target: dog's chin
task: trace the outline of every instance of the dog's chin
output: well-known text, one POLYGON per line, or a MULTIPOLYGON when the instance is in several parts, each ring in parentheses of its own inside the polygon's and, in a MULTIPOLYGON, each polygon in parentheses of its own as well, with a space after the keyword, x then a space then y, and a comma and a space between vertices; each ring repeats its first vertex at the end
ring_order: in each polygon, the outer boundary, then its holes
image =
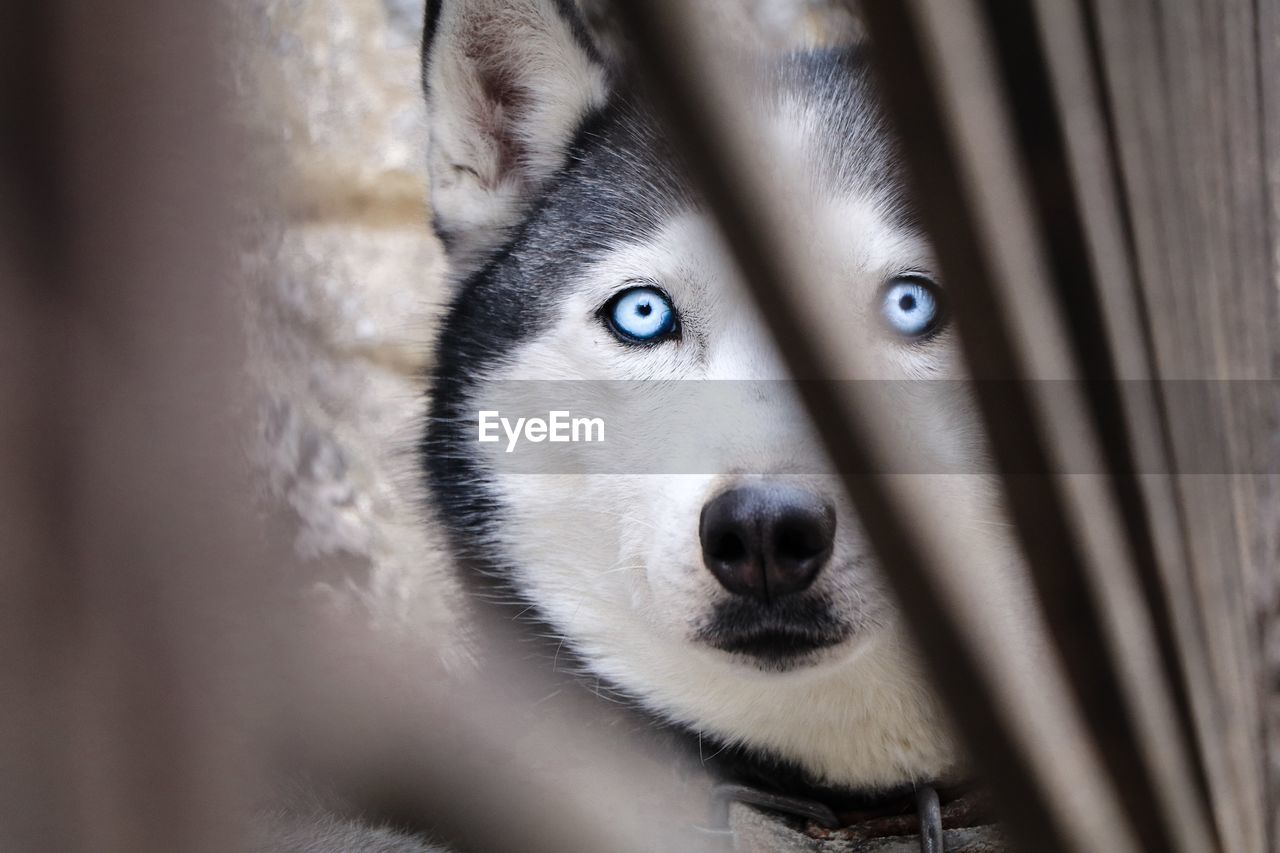
POLYGON ((735 663, 766 672, 785 672, 818 665, 839 655, 839 650, 853 633, 851 622, 837 615, 823 599, 813 598, 762 605, 734 600, 717 604, 697 635, 697 641, 727 654, 735 663))

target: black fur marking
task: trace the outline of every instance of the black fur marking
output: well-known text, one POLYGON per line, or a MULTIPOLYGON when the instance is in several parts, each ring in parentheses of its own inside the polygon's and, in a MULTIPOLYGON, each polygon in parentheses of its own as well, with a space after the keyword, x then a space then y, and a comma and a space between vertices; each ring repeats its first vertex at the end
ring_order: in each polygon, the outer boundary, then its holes
POLYGON ((723 651, 750 656, 763 668, 778 671, 792 669, 803 664, 806 658, 814 652, 838 644, 849 637, 852 629, 833 609, 830 602, 822 597, 804 596, 784 598, 766 605, 741 597, 728 598, 716 604, 709 620, 696 634, 697 639, 723 651))
POLYGON ((424 92, 427 90, 427 72, 429 59, 436 32, 439 24, 443 0, 426 0, 424 16, 424 23, 421 47, 421 80, 424 92))
POLYGON ((558 12, 563 21, 568 24, 577 44, 596 65, 604 66, 604 62, 596 44, 576 3, 572 0, 553 0, 558 12))

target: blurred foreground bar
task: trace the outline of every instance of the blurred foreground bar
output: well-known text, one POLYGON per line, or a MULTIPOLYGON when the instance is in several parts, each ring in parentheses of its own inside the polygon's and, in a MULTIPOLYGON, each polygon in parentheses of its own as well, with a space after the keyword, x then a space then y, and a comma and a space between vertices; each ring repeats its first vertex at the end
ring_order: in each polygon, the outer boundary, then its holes
POLYGON ((231 753, 211 722, 228 700, 216 672, 222 651, 209 627, 230 579, 252 568, 233 414, 241 351, 237 307, 224 270, 228 202, 223 181, 230 152, 218 126, 210 4, 125 0, 105 6, 64 2, 6 4, 1 27, 4 111, 9 120, 0 159, 0 348, 0 465, 0 563, 3 651, 0 661, 0 752, 0 847, 6 850, 223 851, 237 846, 227 829, 231 753))

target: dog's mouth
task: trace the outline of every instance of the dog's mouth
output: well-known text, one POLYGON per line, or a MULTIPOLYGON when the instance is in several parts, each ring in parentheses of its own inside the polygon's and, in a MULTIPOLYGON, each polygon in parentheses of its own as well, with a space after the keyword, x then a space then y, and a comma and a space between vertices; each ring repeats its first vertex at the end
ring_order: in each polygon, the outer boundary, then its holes
POLYGON ((745 655, 771 662, 780 662, 802 657, 839 643, 843 637, 788 629, 733 633, 718 638, 711 644, 724 651, 745 655))
POLYGON ((824 599, 808 597, 763 604, 735 599, 718 603, 707 621, 697 632, 696 639, 719 650, 748 658, 757 667, 773 670, 789 670, 815 661, 819 652, 837 645, 847 639, 852 631, 851 625, 836 614, 824 599))

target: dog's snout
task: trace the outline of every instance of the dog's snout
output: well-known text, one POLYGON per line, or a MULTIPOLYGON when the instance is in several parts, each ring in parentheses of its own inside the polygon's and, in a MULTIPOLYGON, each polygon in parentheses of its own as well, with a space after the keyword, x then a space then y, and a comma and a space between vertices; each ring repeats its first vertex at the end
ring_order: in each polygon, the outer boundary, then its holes
POLYGON ((699 533, 705 565, 728 591, 764 602, 802 591, 811 585, 832 554, 837 516, 831 504, 812 492, 794 486, 779 484, 760 484, 736 487, 723 492, 708 502, 702 510, 699 533))

